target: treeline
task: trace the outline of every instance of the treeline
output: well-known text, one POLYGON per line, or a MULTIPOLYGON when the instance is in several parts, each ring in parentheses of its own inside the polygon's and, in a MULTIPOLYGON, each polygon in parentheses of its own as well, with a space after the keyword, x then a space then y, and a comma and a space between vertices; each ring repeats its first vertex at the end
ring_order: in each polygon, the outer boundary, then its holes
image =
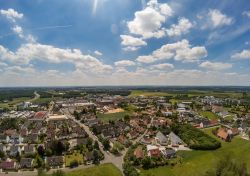
POLYGON ((1 89, 0 92, 0 101, 7 100, 11 101, 15 98, 27 97, 31 98, 34 97, 34 90, 30 90, 18 89, 1 89))
POLYGON ((210 136, 202 131, 188 124, 173 124, 171 127, 174 133, 178 135, 191 149, 204 150, 213 150, 217 149, 221 147, 221 143, 214 138, 210 136))

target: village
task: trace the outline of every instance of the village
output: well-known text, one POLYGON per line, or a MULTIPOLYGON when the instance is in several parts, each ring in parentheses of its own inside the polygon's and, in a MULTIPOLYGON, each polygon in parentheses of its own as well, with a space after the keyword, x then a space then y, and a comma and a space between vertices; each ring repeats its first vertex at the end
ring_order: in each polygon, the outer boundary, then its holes
POLYGON ((0 154, 1 158, 0 165, 1 173, 5 174, 15 172, 35 172, 36 169, 44 168, 48 171, 53 170, 70 168, 74 168, 112 162, 126 175, 131 175, 138 172, 138 168, 147 169, 170 164, 174 165, 181 162, 181 158, 177 151, 205 150, 214 150, 221 147, 220 143, 217 139, 230 142, 236 135, 248 142, 250 131, 249 126, 250 114, 244 105, 244 101, 240 99, 230 98, 219 98, 212 96, 199 96, 186 100, 177 99, 173 100, 165 96, 127 96, 103 94, 90 95, 82 97, 76 97, 50 101, 46 106, 27 102, 20 102, 18 110, 4 111, 0 112, 0 154), (203 129, 211 129, 214 138, 202 132, 203 129))

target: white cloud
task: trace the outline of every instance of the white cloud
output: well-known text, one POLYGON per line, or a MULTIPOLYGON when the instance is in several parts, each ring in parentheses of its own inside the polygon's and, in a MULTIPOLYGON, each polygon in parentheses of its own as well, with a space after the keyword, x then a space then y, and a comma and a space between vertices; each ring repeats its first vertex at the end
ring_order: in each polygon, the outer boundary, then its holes
POLYGON ((139 38, 134 37, 129 35, 120 35, 120 36, 122 40, 121 44, 125 46, 133 46, 137 47, 139 46, 143 46, 147 45, 147 43, 141 39, 139 38))
POLYGON ((163 64, 159 64, 153 65, 149 68, 154 69, 162 70, 173 69, 174 67, 174 65, 173 64, 165 63, 161 63, 163 64))
POLYGON ((232 64, 229 63, 215 62, 206 61, 202 63, 198 66, 209 70, 212 70, 217 71, 224 70, 232 68, 232 64))
POLYGON ((158 3, 157 0, 150 0, 147 4, 147 5, 143 10, 135 12, 135 17, 132 21, 128 21, 127 24, 130 33, 142 36, 145 39, 154 37, 156 38, 160 38, 164 36, 165 36, 165 32, 163 28, 162 29, 162 24, 165 23, 167 18, 173 15, 173 12, 171 8, 166 3, 164 4, 158 3))
POLYGON ((18 19, 19 19, 23 18, 23 14, 22 13, 18 13, 18 12, 11 8, 7 9, 9 10, 4 10, 2 9, 0 10, 0 14, 4 16, 9 20, 13 22, 15 22, 17 18, 18 19))
POLYGON ((205 47, 201 46, 191 47, 188 40, 182 39, 184 40, 182 40, 178 42, 164 45, 159 49, 155 50, 152 55, 159 60, 165 59, 169 59, 173 58, 178 61, 187 62, 194 62, 199 60, 207 56, 207 51, 205 47))
POLYGON ((245 11, 241 14, 244 15, 250 18, 250 11, 245 11))
POLYGON ((35 73, 35 69, 31 67, 26 67, 16 66, 13 66, 5 68, 5 71, 6 69, 9 75, 10 73, 13 74, 28 73, 35 73))
POLYGON ((221 27, 227 25, 229 25, 233 23, 233 19, 222 13, 219 10, 215 9, 210 9, 208 13, 209 23, 207 27, 210 27, 211 24, 213 28, 221 27))
POLYGON ((95 52, 94 50, 94 54, 98 56, 102 56, 103 55, 100 51, 96 50, 95 52))
POLYGON ((112 70, 112 66, 103 64, 103 63, 94 57, 89 55, 84 55, 80 50, 76 49, 67 49, 57 48, 53 46, 49 45, 44 45, 37 43, 27 43, 29 44, 24 44, 19 48, 18 48, 16 52, 13 52, 7 49, 0 45, 0 55, 3 60, 17 64, 29 64, 30 61, 35 59, 42 60, 46 61, 50 63, 59 63, 66 62, 74 64, 76 68, 84 69, 87 72, 100 73, 110 71, 112 70))
POLYGON ((166 30, 167 34, 171 37, 174 36, 178 36, 188 33, 191 27, 192 29, 193 25, 188 19, 184 18, 180 18, 177 25, 175 24, 171 25, 171 28, 166 30))
POLYGON ((242 52, 236 53, 231 56, 231 58, 236 59, 250 59, 250 50, 243 50, 242 52))
POLYGON ((128 46, 126 47, 121 48, 125 51, 135 51, 139 49, 140 49, 140 47, 128 46))
POLYGON ((21 27, 17 25, 13 27, 12 30, 15 34, 16 34, 21 38, 25 37, 23 36, 23 32, 22 27, 21 27))
POLYGON ((8 65, 6 63, 2 62, 0 62, 0 67, 7 67, 8 65))
POLYGON ((118 61, 114 63, 116 65, 114 66, 121 67, 134 66, 136 65, 136 63, 130 60, 120 60, 122 61, 118 61))
POLYGON ((143 56, 139 56, 136 60, 139 62, 146 63, 151 63, 161 60, 173 59, 177 61, 188 62, 195 62, 207 56, 207 51, 205 47, 203 46, 197 46, 193 47, 190 45, 188 40, 184 39, 180 41, 175 43, 167 44, 164 45, 160 48, 156 50, 150 55, 143 56))
POLYGON ((143 63, 152 63, 158 60, 151 55, 145 55, 143 56, 138 56, 136 60, 137 61, 143 63))

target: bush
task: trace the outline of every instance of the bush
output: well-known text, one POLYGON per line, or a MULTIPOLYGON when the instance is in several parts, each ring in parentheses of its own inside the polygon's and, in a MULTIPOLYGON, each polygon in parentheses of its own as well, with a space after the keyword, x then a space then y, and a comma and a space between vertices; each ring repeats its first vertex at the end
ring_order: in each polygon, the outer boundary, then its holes
POLYGON ((70 162, 70 168, 78 167, 79 164, 77 160, 74 160, 70 162))

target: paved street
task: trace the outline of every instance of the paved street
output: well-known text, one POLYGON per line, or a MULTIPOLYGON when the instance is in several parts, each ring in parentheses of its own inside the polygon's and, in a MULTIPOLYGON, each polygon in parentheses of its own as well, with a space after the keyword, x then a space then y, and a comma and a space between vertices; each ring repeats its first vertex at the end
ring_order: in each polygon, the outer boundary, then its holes
POLYGON ((122 166, 123 162, 123 158, 125 155, 127 151, 127 149, 126 149, 123 151, 121 156, 116 156, 103 150, 102 145, 102 144, 94 134, 90 131, 89 127, 85 125, 79 121, 74 118, 75 117, 71 115, 67 109, 62 109, 62 112, 69 118, 70 118, 80 125, 86 131, 90 138, 97 141, 100 147, 101 152, 103 153, 105 158, 104 159, 101 163, 111 163, 115 165, 122 173, 123 171, 122 166))

